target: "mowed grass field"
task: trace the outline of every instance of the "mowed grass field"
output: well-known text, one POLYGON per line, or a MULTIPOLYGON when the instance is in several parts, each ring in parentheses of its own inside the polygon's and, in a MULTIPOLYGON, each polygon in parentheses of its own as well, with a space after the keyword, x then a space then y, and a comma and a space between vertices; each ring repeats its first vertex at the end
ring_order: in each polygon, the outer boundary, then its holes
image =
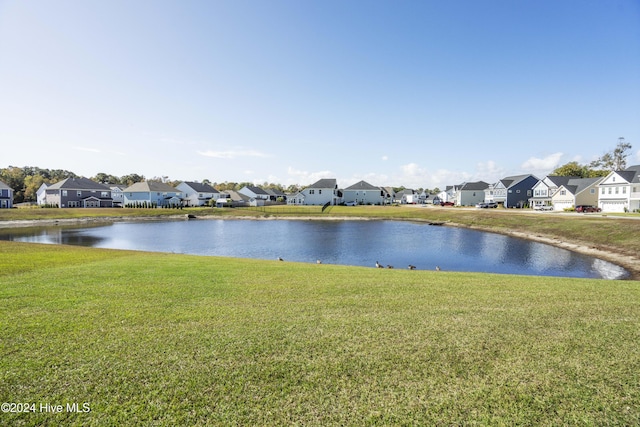
POLYGON ((381 269, 79 248, 75 247, 0 242, 0 401, 31 404, 27 413, 0 412, 0 425, 409 425, 640 425, 640 281, 615 281, 381 269), (72 413, 66 405, 74 403, 90 412, 72 413), (61 413, 51 413, 46 405, 63 405, 61 413))

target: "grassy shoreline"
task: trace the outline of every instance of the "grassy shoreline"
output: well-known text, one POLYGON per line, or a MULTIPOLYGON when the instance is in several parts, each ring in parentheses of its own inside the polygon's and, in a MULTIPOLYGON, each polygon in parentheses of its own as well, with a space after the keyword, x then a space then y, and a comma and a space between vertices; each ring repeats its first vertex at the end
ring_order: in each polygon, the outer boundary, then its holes
POLYGON ((396 270, 96 249, 0 241, 0 397, 3 402, 37 403, 35 413, 0 413, 0 425, 421 425, 637 425, 640 421, 640 282, 421 271, 396 270), (41 412, 40 403, 64 404, 77 402, 89 404, 89 413, 41 412))
POLYGON ((334 206, 323 212, 320 207, 288 207, 275 206, 266 208, 242 209, 186 208, 182 210, 154 209, 22 209, 0 210, 0 228, 45 224, 50 225, 80 222, 122 221, 184 218, 188 214, 203 218, 238 218, 261 219, 291 218, 300 219, 382 219, 433 222, 505 234, 553 245, 613 262, 626 268, 631 274, 631 279, 640 279, 640 222, 640 214, 631 214, 617 216, 538 212, 527 210, 441 208, 437 207, 422 208, 399 206, 358 206, 354 207, 334 206))

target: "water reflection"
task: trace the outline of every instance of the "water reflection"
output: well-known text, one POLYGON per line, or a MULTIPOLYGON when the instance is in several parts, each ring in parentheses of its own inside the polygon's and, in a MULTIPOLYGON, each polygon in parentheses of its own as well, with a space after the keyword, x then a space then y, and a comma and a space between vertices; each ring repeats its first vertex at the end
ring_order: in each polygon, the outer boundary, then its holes
POLYGON ((194 221, 177 221, 117 223, 106 226, 74 228, 53 227, 22 230, 0 231, 2 239, 44 243, 66 244, 110 248, 266 259, 283 258, 290 261, 330 263, 373 267, 376 261, 399 268, 406 268, 410 263, 420 269, 434 270, 438 265, 443 270, 489 272, 512 274, 545 275, 615 279, 628 277, 628 273, 622 268, 611 263, 544 244, 501 235, 460 228, 430 226, 412 222, 379 221, 198 220, 194 221))

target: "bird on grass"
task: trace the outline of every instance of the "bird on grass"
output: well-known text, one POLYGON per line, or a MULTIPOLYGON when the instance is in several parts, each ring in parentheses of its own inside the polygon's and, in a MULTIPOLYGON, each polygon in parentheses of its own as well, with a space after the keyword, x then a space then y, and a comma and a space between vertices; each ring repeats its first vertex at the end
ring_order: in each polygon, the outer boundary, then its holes
POLYGON ((284 261, 283 258, 279 257, 276 259, 279 261, 284 261))
POLYGON ((441 268, 438 266, 436 266, 435 270, 437 271, 441 271, 441 268))
POLYGON ((377 260, 375 264, 376 268, 383 268, 383 267, 377 260))
POLYGON ((319 258, 316 262, 318 264, 322 264, 322 262, 319 258))
POLYGON ((394 267, 391 265, 387 265, 388 270, 389 269, 393 269, 394 267))
POLYGON ((408 267, 408 269, 413 270, 417 269, 416 268, 416 267, 415 265, 411 265, 411 263, 408 267))

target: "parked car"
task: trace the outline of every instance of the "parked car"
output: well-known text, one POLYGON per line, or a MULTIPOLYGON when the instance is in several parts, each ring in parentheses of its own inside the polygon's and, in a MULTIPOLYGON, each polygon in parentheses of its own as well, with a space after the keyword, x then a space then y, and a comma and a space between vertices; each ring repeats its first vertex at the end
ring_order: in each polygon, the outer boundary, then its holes
POLYGON ((496 208, 498 207, 497 203, 493 202, 482 202, 484 203, 480 203, 476 204, 476 208, 496 208))
POLYGON ((356 206, 356 202, 354 201, 348 201, 350 202, 346 202, 345 205, 346 206, 356 206))
POLYGON ((589 205, 577 205, 575 209, 576 212, 584 213, 593 212, 601 212, 601 209, 597 207, 589 205))
POLYGON ((453 202, 447 201, 445 202, 440 202, 440 206, 454 206, 455 204, 453 202))
POLYGON ((546 211, 550 211, 554 210, 554 207, 551 205, 536 205, 535 207, 534 205, 534 210, 546 211))

